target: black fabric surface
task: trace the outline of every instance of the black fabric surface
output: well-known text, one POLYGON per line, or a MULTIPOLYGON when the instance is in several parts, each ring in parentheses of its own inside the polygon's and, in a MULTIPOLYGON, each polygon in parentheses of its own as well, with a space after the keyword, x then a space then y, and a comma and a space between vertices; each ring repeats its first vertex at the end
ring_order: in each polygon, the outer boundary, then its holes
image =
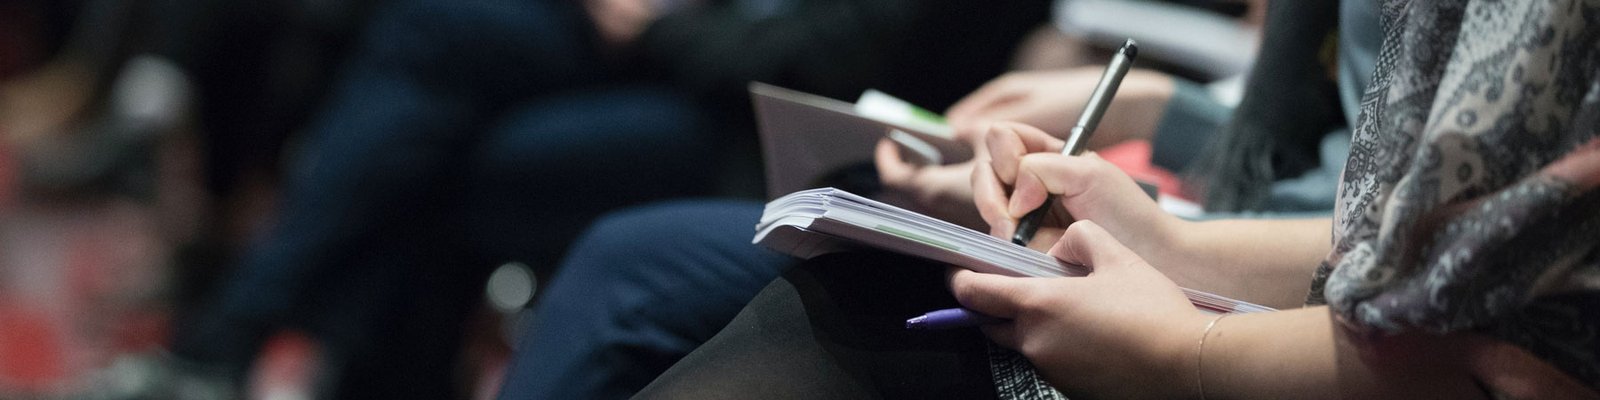
POLYGON ((682 398, 705 399, 728 398, 995 398, 985 337, 975 328, 941 331, 911 331, 904 328, 904 321, 925 312, 957 305, 944 286, 944 265, 904 256, 874 252, 826 255, 803 263, 763 290, 721 333, 670 369, 635 398, 682 398))

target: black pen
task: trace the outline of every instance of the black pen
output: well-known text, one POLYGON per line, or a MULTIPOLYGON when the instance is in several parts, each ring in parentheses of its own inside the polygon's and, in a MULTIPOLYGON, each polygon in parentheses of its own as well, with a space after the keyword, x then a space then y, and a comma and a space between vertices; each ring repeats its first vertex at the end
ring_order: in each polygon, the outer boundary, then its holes
MULTIPOLYGON (((1092 93, 1083 112, 1067 138, 1061 154, 1075 156, 1083 152, 1089 139, 1112 100, 1121 82, 1126 75, 1138 51, 1137 43, 1132 39, 1127 39, 1110 61, 1096 88, 1092 93)), ((1013 243, 1024 246, 1032 239, 1043 219, 1056 200, 1053 196, 1047 198, 1044 204, 1025 215, 1018 221, 1016 230, 1012 239, 1013 243)))

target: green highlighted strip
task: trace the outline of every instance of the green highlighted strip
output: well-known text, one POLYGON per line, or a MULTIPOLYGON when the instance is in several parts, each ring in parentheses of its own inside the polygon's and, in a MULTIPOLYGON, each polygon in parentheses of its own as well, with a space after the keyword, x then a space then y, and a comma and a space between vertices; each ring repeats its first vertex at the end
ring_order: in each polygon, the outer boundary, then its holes
POLYGON ((912 240, 926 244, 958 252, 961 250, 959 247, 949 244, 941 242, 913 233, 899 229, 884 225, 876 225, 875 229, 895 235, 903 238, 912 240))
POLYGON ((941 115, 928 110, 913 106, 908 105, 912 118, 926 122, 943 125, 947 123, 945 118, 941 115))

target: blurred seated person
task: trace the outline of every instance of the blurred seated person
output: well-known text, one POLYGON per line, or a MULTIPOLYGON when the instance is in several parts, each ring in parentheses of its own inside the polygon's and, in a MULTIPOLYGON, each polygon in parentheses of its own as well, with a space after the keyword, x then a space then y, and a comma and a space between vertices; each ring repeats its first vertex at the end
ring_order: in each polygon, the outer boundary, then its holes
POLYGON ((952 0, 941 2, 861 0, 668 2, 633 0, 556 1, 552 0, 402 0, 379 9, 338 78, 332 96, 310 125, 287 180, 276 222, 238 264, 205 309, 180 321, 172 352, 191 378, 230 388, 240 387, 265 337, 284 327, 308 327, 323 346, 322 394, 332 397, 451 398, 460 394, 454 375, 465 323, 490 268, 514 259, 547 276, 559 254, 588 219, 608 209, 656 198, 710 193, 722 167, 720 143, 741 140, 743 91, 748 81, 759 80, 834 96, 854 94, 872 85, 927 103, 949 102, 1004 67, 1004 55, 1026 29, 1042 20, 1043 2, 999 6, 952 0), (926 85, 937 78, 950 85, 926 85))

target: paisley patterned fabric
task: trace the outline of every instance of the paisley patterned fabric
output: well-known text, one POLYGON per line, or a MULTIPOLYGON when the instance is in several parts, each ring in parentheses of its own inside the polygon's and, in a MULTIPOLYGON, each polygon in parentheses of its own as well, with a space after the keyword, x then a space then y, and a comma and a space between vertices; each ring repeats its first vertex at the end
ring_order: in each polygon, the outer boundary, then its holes
POLYGON ((1351 153, 1340 187, 1334 226, 1334 250, 1319 268, 1307 303, 1329 305, 1353 329, 1382 333, 1478 331, 1520 346, 1591 386, 1600 389, 1600 192, 1549 173, 1549 166, 1564 159, 1600 156, 1600 1, 1567 0, 1547 1, 1387 1, 1381 6, 1385 41, 1353 135, 1351 153))
MULTIPOLYGON (((1340 183, 1333 235, 1334 250, 1315 273, 1307 304, 1328 304, 1349 328, 1380 334, 1419 331, 1435 333, 1480 332, 1520 346, 1590 386, 1600 390, 1600 189, 1550 173, 1554 164, 1600 156, 1600 0, 1382 0, 1381 13, 1384 42, 1353 133, 1351 153, 1340 183)), ((1048 387, 1020 354, 998 348, 991 352, 991 368, 1001 398, 1058 399, 1061 395, 1048 387)))

